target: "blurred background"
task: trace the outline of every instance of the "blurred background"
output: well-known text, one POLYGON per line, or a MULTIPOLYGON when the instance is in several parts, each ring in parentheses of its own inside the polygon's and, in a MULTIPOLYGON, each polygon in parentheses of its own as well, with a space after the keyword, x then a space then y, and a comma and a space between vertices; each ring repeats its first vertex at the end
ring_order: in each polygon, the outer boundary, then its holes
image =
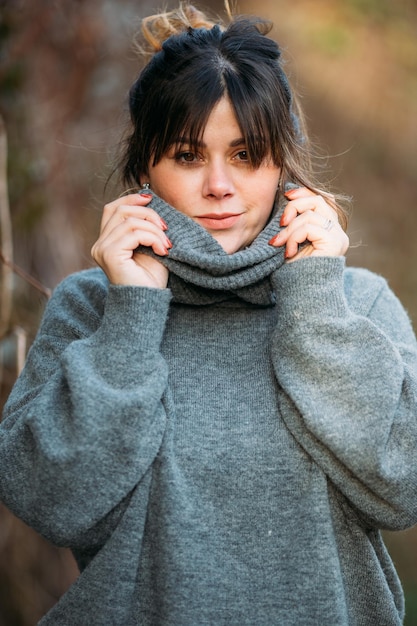
MULTIPOLYGON (((121 192, 113 183, 104 188, 126 121, 126 93, 139 68, 130 44, 140 18, 161 8, 155 0, 0 0, 0 361, 1 405, 6 400, 34 334, 50 291, 66 274, 91 265, 89 250, 96 237, 102 206, 121 192), (5 184, 6 162, 8 191, 5 184)), ((404 304, 417 329, 417 101, 417 6, 414 0, 238 0, 238 11, 274 20, 273 36, 282 44, 290 77, 303 103, 313 139, 320 149, 323 179, 354 199, 349 232, 352 244, 347 263, 368 268, 385 276, 404 304)), ((0 626, 32 626, 58 599, 78 574, 69 552, 51 546, 0 506, 0 626)), ((417 529, 384 535, 406 591, 407 625, 417 625, 417 529)), ((222 0, 195 3, 223 16, 222 0)))

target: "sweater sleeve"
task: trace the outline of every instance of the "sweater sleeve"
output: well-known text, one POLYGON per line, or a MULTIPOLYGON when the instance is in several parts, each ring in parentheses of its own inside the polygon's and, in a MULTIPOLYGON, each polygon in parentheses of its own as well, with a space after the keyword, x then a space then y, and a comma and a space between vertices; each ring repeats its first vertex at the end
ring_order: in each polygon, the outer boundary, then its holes
POLYGON ((273 360, 277 379, 283 391, 281 395, 281 410, 283 418, 294 437, 358 511, 364 522, 381 528, 400 529, 417 523, 417 347, 409 320, 403 308, 383 279, 365 270, 344 270, 343 258, 305 258, 283 266, 273 277, 279 308, 277 327, 273 339, 273 360))
POLYGON ((82 546, 82 538, 95 527, 105 533, 105 519, 116 522, 121 509, 127 505, 129 495, 142 478, 158 451, 164 433, 166 417, 162 400, 167 384, 167 366, 159 350, 169 308, 170 291, 124 286, 103 286, 87 272, 68 278, 57 288, 47 307, 39 332, 30 350, 25 368, 15 385, 6 405, 0 431, 0 497, 15 514, 53 542, 71 547, 82 546))

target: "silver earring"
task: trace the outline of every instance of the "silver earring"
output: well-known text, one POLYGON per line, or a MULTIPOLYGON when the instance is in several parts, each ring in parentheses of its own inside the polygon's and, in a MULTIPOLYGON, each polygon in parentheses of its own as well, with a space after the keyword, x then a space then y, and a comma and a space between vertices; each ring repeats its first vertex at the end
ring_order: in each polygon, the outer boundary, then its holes
POLYGON ((150 190, 150 183, 148 182, 142 184, 142 190, 150 190))

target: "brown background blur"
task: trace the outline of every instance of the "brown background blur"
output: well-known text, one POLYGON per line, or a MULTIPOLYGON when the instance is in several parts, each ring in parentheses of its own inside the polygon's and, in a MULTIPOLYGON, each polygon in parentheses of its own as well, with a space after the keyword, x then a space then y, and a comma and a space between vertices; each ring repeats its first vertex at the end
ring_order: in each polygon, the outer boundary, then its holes
MULTIPOLYGON (((14 263, 47 288, 53 288, 66 274, 91 265, 89 251, 97 233, 102 204, 119 194, 120 190, 111 185, 103 191, 117 143, 125 125, 125 103, 128 89, 138 70, 130 44, 137 19, 161 7, 157 1, 111 0, 0 0, 0 111, 8 134, 8 177, 14 263)), ((238 11, 256 14, 275 21, 274 35, 284 48, 287 70, 305 108, 313 138, 322 150, 323 179, 332 181, 334 188, 353 197, 353 213, 349 230, 352 245, 347 262, 366 267, 385 276, 406 307, 417 329, 417 111, 417 8, 413 0, 239 0, 238 11)), ((52 547, 0 506, 0 626, 32 626, 53 605, 78 573, 69 552, 52 547)), ((8 395, 23 353, 32 339, 46 300, 42 287, 0 265, 0 299, 1 404, 8 395)), ((407 625, 417 625, 417 529, 385 535, 405 588, 407 603, 407 625)), ((2 253, 11 261, 12 249, 2 200, 2 253)), ((222 14, 222 0, 199 3, 222 14)))

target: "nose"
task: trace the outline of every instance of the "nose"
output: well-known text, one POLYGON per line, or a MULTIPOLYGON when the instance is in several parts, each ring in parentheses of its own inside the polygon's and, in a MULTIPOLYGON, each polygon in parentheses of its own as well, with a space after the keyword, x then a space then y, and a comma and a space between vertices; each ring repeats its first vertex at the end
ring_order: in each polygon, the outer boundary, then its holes
POLYGON ((205 176, 203 186, 203 194, 205 197, 219 200, 233 195, 234 189, 232 174, 226 164, 222 162, 214 162, 206 165, 205 176))

